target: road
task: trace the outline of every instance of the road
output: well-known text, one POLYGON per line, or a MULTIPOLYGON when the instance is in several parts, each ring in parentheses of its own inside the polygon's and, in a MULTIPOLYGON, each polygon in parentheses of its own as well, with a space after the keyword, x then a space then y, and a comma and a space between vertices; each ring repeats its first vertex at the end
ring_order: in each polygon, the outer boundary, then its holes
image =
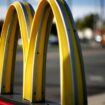
MULTIPOLYGON (((95 101, 96 99, 93 97, 105 93, 105 49, 103 48, 87 48, 89 49, 84 48, 83 50, 82 48, 83 57, 85 68, 86 79, 88 95, 89 103, 91 103, 91 100, 95 101)), ((48 49, 47 59, 46 66, 47 64, 46 75, 46 100, 54 101, 59 103, 60 101, 60 91, 59 74, 59 52, 58 47, 51 47, 51 45, 48 49)), ((22 52, 18 52, 16 57, 15 76, 14 93, 17 94, 22 94, 22 70, 23 66, 22 59, 22 52)), ((89 105, 93 105, 94 104, 89 104, 89 105)), ((105 96, 104 97, 105 99, 105 96)))

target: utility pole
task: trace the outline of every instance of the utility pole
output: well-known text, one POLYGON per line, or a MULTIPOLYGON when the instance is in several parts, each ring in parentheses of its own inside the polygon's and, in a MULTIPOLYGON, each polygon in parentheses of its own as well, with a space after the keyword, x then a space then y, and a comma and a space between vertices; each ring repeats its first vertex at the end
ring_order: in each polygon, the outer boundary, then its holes
POLYGON ((103 18, 104 14, 104 0, 100 0, 100 16, 101 28, 100 26, 101 30, 101 36, 103 34, 102 31, 103 24, 103 20, 104 16, 103 18))
POLYGON ((6 0, 7 2, 7 7, 10 3, 10 0, 6 0))
POLYGON ((72 8, 72 0, 66 0, 70 8, 71 10, 72 8))
POLYGON ((104 0, 100 0, 100 11, 101 15, 100 13, 102 19, 103 19, 104 11, 104 0))
POLYGON ((70 4, 70 9, 72 9, 72 0, 68 0, 70 4))
POLYGON ((70 0, 70 5, 72 8, 72 0, 70 0))

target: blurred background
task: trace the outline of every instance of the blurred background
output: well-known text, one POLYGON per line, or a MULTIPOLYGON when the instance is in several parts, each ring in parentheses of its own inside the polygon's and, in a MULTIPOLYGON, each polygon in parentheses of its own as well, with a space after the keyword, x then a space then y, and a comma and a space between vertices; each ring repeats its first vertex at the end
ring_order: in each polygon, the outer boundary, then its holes
MULTIPOLYGON (((89 105, 105 105, 105 0, 67 0, 68 4, 70 7, 76 24, 78 33, 80 40, 82 51, 85 68, 86 80, 88 96, 88 101, 89 105)), ((49 39, 48 50, 47 55, 47 59, 46 66, 47 64, 46 87, 46 99, 48 100, 52 100, 59 103, 60 97, 60 89, 59 76, 60 78, 59 71, 59 51, 57 33, 55 24, 53 22, 51 33, 49 39)), ((22 46, 21 39, 18 40, 18 45, 16 57, 15 73, 14 92, 16 94, 18 89, 18 93, 22 94, 22 76, 23 62, 23 58, 21 46, 22 46)), ((16 0, 4 0, 2 1, 0 0, 0 33, 1 31, 6 12, 9 4, 16 0)), ((37 6, 39 0, 19 0, 22 1, 28 1, 32 5, 35 10, 37 6)))

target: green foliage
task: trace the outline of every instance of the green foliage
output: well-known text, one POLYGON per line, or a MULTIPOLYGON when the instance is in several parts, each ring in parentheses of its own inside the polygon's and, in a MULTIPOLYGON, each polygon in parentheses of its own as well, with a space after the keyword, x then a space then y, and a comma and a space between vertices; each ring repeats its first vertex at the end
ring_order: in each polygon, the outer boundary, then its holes
POLYGON ((76 22, 77 27, 80 31, 81 30, 85 28, 89 28, 93 29, 94 28, 94 24, 95 26, 96 24, 99 20, 99 16, 96 14, 91 14, 87 16, 86 16, 82 19, 78 19, 76 22))

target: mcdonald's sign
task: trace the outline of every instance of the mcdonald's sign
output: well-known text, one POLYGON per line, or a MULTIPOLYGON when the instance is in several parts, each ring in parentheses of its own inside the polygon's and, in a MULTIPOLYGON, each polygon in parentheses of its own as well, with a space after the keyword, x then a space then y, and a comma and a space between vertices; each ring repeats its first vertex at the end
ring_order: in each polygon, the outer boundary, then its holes
POLYGON ((13 91, 13 78, 12 78, 14 70, 14 63, 15 59, 17 42, 19 32, 21 34, 23 53, 23 61, 24 65, 23 70, 23 99, 25 99, 29 101, 30 102, 37 102, 44 101, 45 99, 45 81, 46 59, 46 54, 48 42, 48 38, 50 33, 52 21, 54 17, 55 18, 55 22, 57 29, 59 45, 60 55, 60 76, 61 98, 61 105, 87 105, 87 100, 86 89, 84 71, 82 56, 79 40, 74 22, 70 9, 67 4, 66 1, 62 0, 40 0, 40 1, 37 8, 35 14, 33 9, 30 4, 26 3, 15 2, 9 6, 5 19, 2 30, 0 40, 0 92, 1 94, 12 93, 13 91))

